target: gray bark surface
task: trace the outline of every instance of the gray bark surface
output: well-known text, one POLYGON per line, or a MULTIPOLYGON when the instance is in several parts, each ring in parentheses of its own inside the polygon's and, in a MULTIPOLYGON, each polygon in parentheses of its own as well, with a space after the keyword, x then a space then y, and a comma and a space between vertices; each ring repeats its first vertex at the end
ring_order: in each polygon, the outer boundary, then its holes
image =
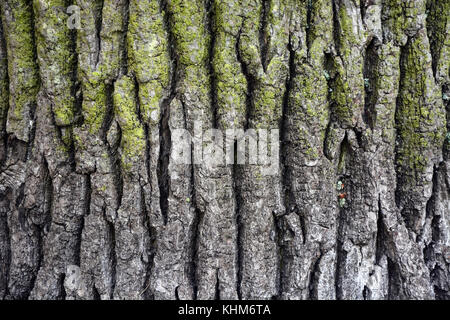
MULTIPOLYGON (((440 0, 0 0, 0 299, 450 299, 450 1, 440 0), (195 161, 198 122, 204 130, 280 129, 279 161, 276 174, 267 175, 260 164, 209 166, 195 161), (194 148, 186 155, 190 165, 175 162, 181 138, 174 133, 183 128, 192 136, 194 148), (68 28, 70 4, 79 7, 80 28, 68 28)), ((201 146, 218 140, 204 136, 201 146)))

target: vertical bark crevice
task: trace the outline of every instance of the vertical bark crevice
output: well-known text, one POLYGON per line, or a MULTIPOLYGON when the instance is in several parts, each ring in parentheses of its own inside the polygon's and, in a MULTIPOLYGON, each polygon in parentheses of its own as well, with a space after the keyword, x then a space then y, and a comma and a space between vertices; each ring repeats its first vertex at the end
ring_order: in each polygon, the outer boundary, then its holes
MULTIPOLYGON (((0 299, 116 299, 120 298, 183 299, 450 299, 448 224, 450 133, 450 90, 448 80, 448 0, 334 0, 247 0, 146 0, 0 0, 0 299), (261 129, 280 129, 279 171, 268 178, 258 164, 237 164, 241 136, 232 138, 235 164, 216 169, 199 164, 192 140, 186 164, 175 163, 180 141, 175 136, 178 128, 194 136, 197 121, 213 129, 245 131, 245 161, 251 157, 249 135, 255 131, 259 158, 261 129), (81 7, 81 29, 66 29, 69 4, 81 7)), ((202 138, 202 153, 208 143, 202 138)))
POLYGON ((0 192, 0 271, 0 300, 4 299, 5 296, 9 296, 8 287, 9 274, 11 259, 11 243, 10 236, 11 238, 10 229, 8 223, 7 215, 9 211, 9 201, 7 197, 6 193, 0 192))
POLYGON ((92 289, 93 291, 93 297, 92 299, 97 301, 102 299, 101 298, 99 291, 98 293, 98 290, 94 284, 92 289))
POLYGON ((446 162, 442 162, 434 168, 433 179, 432 195, 427 203, 427 223, 423 230, 427 231, 420 235, 420 241, 423 242, 423 253, 425 261, 429 271, 431 281, 436 299, 441 300, 448 300, 450 297, 448 290, 450 287, 450 280, 446 270, 449 264, 445 245, 448 235, 448 225, 445 220, 445 207, 441 204, 449 201, 450 189, 448 181, 445 177, 446 173, 446 162))
POLYGON ((395 263, 389 256, 387 260, 388 262, 388 299, 391 300, 396 300, 400 298, 402 293, 401 292, 402 284, 401 273, 396 263, 395 263))
POLYGON ((270 36, 267 29, 269 25, 269 15, 271 14, 270 10, 272 5, 272 0, 259 0, 262 2, 261 9, 259 24, 259 44, 261 64, 265 73, 267 71, 267 67, 270 61, 269 53, 270 47, 270 36))
POLYGON ((306 9, 306 25, 305 29, 306 33, 306 43, 308 55, 309 58, 311 43, 311 35, 312 37, 311 31, 313 30, 312 26, 313 10, 313 5, 312 0, 307 0, 306 9))
POLYGON ((167 224, 168 218, 168 202, 170 186, 170 180, 168 168, 169 166, 171 147, 171 136, 169 124, 170 110, 170 104, 169 100, 165 100, 162 104, 161 111, 161 118, 159 127, 160 141, 160 151, 159 155, 157 172, 158 178, 160 197, 160 207, 162 216, 165 224, 167 224))
MULTIPOLYGON (((343 289, 344 285, 343 282, 345 278, 344 270, 347 258, 347 252, 344 247, 345 235, 346 237, 347 216, 346 207, 341 207, 338 211, 337 221, 336 246, 336 256, 335 279, 335 291, 337 300, 342 300, 344 297, 343 289)), ((343 139, 346 141, 346 138, 343 139)))
POLYGON ((295 58, 295 52, 292 46, 292 37, 290 32, 289 35, 288 47, 289 53, 289 74, 286 80, 286 87, 283 99, 281 121, 280 125, 281 137, 280 136, 281 144, 280 148, 281 160, 281 187, 283 200, 284 204, 285 212, 274 213, 274 218, 278 251, 279 253, 278 292, 276 298, 280 298, 283 293, 283 288, 284 276, 283 269, 285 257, 287 253, 285 247, 282 243, 283 231, 283 225, 281 220, 282 216, 292 213, 295 206, 295 197, 292 190, 291 169, 287 161, 287 155, 290 149, 288 136, 290 128, 289 127, 289 103, 291 92, 293 88, 293 82, 295 78, 296 71, 295 58))
MULTIPOLYGON (((237 282, 236 287, 238 299, 242 301, 242 291, 241 286, 243 277, 242 273, 243 259, 243 250, 244 252, 242 234, 243 236, 243 225, 242 220, 241 209, 242 205, 241 204, 243 200, 241 196, 240 188, 237 181, 238 180, 236 175, 239 171, 236 165, 234 167, 233 175, 235 179, 236 201, 236 207, 235 220, 237 233, 236 238, 237 251, 236 272, 237 273, 236 280, 237 282)), ((235 156, 236 161, 237 156, 235 156)), ((235 149, 236 151, 236 144, 235 149)))
POLYGON ((338 234, 338 236, 336 248, 336 260, 335 283, 335 287, 336 299, 338 300, 342 300, 343 295, 342 288, 342 277, 343 279, 342 270, 344 263, 345 265, 346 257, 346 252, 343 248, 343 242, 339 238, 343 233, 342 228, 343 230, 343 222, 341 222, 341 218, 339 218, 338 234))
POLYGON ((220 295, 220 285, 219 276, 219 272, 217 269, 216 274, 216 280, 215 295, 214 300, 221 300, 220 295))
MULTIPOLYGON (((50 174, 48 161, 43 157, 43 171, 44 169, 43 178, 44 181, 43 186, 44 201, 43 212, 43 216, 38 218, 41 220, 35 223, 28 216, 29 212, 22 206, 23 196, 19 195, 16 199, 16 207, 18 207, 19 215, 19 222, 21 222, 23 229, 30 229, 32 235, 36 240, 36 247, 32 249, 36 250, 35 263, 28 288, 19 299, 28 299, 35 287, 39 272, 43 266, 45 254, 44 249, 44 238, 50 231, 54 222, 53 221, 52 213, 54 201, 54 190, 52 178, 50 174)), ((22 187, 26 187, 24 183, 22 187)))
POLYGON ((387 240, 386 236, 386 232, 383 220, 383 216, 381 202, 381 195, 379 195, 378 205, 377 220, 377 228, 375 244, 375 265, 379 265, 383 255, 386 255, 386 244, 385 244, 387 240))
MULTIPOLYGON (((78 49, 77 44, 77 40, 78 34, 76 28, 70 29, 70 41, 71 45, 70 47, 70 51, 73 55, 73 66, 71 76, 72 85, 71 88, 71 95, 74 100, 73 107, 74 117, 72 127, 71 129, 73 130, 73 126, 80 125, 82 122, 82 103, 83 99, 82 97, 81 82, 79 78, 79 72, 78 68, 79 60, 77 52, 78 49)), ((73 139, 71 139, 72 143, 70 152, 75 156, 75 147, 73 139)), ((71 1, 75 3, 75 0, 71 1)))
POLYGON ((318 300, 318 284, 320 272, 321 272, 320 267, 320 263, 321 263, 324 253, 321 248, 320 251, 319 255, 315 261, 312 268, 311 269, 309 279, 309 286, 308 284, 309 292, 309 299, 312 300, 318 300))
POLYGON ((94 65, 97 66, 100 62, 101 47, 102 43, 101 35, 103 23, 103 12, 105 1, 106 0, 98 0, 95 4, 96 13, 95 19, 96 41, 97 41, 96 46, 97 44, 96 56, 94 65))
POLYGON ((177 76, 178 67, 177 56, 175 49, 172 44, 174 43, 174 36, 170 27, 171 15, 167 7, 168 5, 166 0, 160 0, 160 7, 164 15, 164 25, 168 38, 169 48, 169 56, 171 61, 170 82, 169 96, 164 99, 161 104, 161 115, 159 125, 159 132, 160 146, 158 163, 157 168, 157 174, 159 186, 160 198, 160 210, 165 224, 167 224, 168 218, 168 203, 170 187, 169 165, 170 159, 170 155, 172 147, 171 134, 169 123, 170 115, 170 105, 176 94, 177 76))
MULTIPOLYGON (((334 79, 336 70, 335 71, 334 64, 333 55, 329 52, 324 52, 324 75, 327 82, 327 98, 328 108, 333 111, 333 104, 332 93, 335 87, 334 79)), ((334 152, 328 142, 328 141, 332 139, 332 135, 335 118, 335 115, 330 111, 323 141, 323 149, 324 155, 328 160, 332 161, 334 152)))
MULTIPOLYGON (((399 88, 396 100, 395 111, 395 122, 397 125, 400 111, 400 106, 402 102, 401 99, 401 91, 404 90, 405 68, 405 62, 407 53, 407 49, 410 44, 411 39, 408 38, 407 42, 404 46, 400 47, 399 71, 399 88)), ((399 181, 401 177, 397 169, 396 171, 397 187, 395 191, 395 202, 397 207, 400 207, 402 195, 399 189, 399 181)), ((397 135, 395 141, 396 141, 395 150, 395 163, 397 164, 399 160, 398 144, 399 142, 400 136, 397 135)), ((405 218, 402 211, 403 218, 405 218)), ((415 171, 412 172, 415 174, 415 171)))
POLYGON ((210 78, 210 98, 211 102, 212 122, 212 129, 218 128, 218 120, 217 85, 217 78, 214 69, 213 60, 216 41, 216 35, 214 23, 215 19, 215 7, 214 0, 207 0, 206 4, 207 20, 207 29, 209 34, 211 38, 209 43, 208 54, 209 58, 208 62, 208 66, 210 78))
POLYGON ((351 147, 348 138, 347 132, 346 132, 343 139, 340 144, 339 155, 337 166, 337 174, 342 176, 342 178, 344 178, 346 174, 346 166, 348 165, 351 147))
POLYGON ((128 74, 128 54, 127 37, 129 28, 130 12, 130 0, 125 0, 124 9, 122 15, 123 13, 123 38, 121 42, 121 48, 119 49, 122 54, 121 61, 121 74, 126 75, 128 74))
MULTIPOLYGON (((30 111, 29 119, 31 119, 32 123, 29 133, 28 140, 28 146, 26 159, 28 160, 30 157, 32 152, 32 148, 34 144, 34 141, 36 129, 36 117, 37 100, 30 104, 30 108, 29 113, 30 111)), ((36 32, 36 21, 35 12, 31 6, 31 19, 30 19, 32 30, 31 39, 33 51, 33 58, 36 63, 37 74, 39 74, 39 64, 37 63, 38 57, 37 49, 36 32)), ((38 87, 37 92, 41 91, 40 90, 41 84, 41 80, 38 75, 37 80, 38 81, 37 86, 38 87)))
POLYGON ((190 252, 189 260, 190 262, 190 271, 191 283, 193 290, 193 299, 197 301, 199 285, 198 284, 198 265, 199 243, 199 235, 200 227, 204 214, 199 208, 197 204, 197 198, 195 186, 195 176, 194 153, 193 148, 191 148, 191 178, 190 185, 191 189, 190 191, 192 202, 192 206, 194 209, 194 216, 190 230, 190 246, 189 244, 190 252))
POLYGON ((333 17, 332 15, 333 27, 333 31, 334 47, 338 56, 342 55, 341 54, 341 40, 342 36, 339 30, 341 30, 338 9, 339 11, 338 2, 340 5, 340 0, 335 0, 337 1, 331 1, 333 2, 332 7, 333 17))
POLYGON ((83 175, 83 188, 82 186, 83 203, 81 221, 76 237, 77 237, 77 242, 74 251, 75 259, 74 263, 79 266, 81 266, 81 250, 83 233, 85 225, 85 219, 90 215, 91 199, 92 190, 91 181, 91 176, 88 174, 83 175))
POLYGON ((65 279, 66 277, 64 273, 62 273, 59 277, 58 282, 59 290, 60 292, 58 297, 57 300, 66 300, 66 291, 64 285, 65 279))
MULTIPOLYGON (((242 177, 243 171, 241 167, 237 166, 237 145, 236 141, 234 146, 235 154, 235 162, 233 172, 236 194, 236 206, 235 221, 237 233, 236 236, 237 258, 236 264, 237 282, 236 287, 238 299, 242 300, 243 261, 244 253, 244 246, 242 236, 243 236, 244 228, 242 220, 242 203, 246 200, 241 198, 241 182, 239 177, 242 177)), ((238 33, 236 41, 236 56, 237 60, 240 65, 242 74, 243 74, 246 80, 246 100, 245 105, 246 105, 244 125, 244 131, 250 128, 250 120, 253 114, 254 107, 253 98, 255 87, 255 82, 256 80, 249 71, 247 65, 242 57, 240 47, 241 43, 242 25, 238 33)))
POLYGON ((143 290, 141 293, 146 300, 153 300, 153 298, 148 291, 150 287, 150 279, 154 264, 155 247, 156 234, 155 230, 151 227, 150 214, 147 209, 145 194, 143 187, 141 185, 140 190, 140 197, 141 201, 140 205, 142 209, 142 214, 144 218, 143 223, 144 230, 148 232, 150 248, 147 249, 150 251, 146 252, 144 250, 143 254, 148 254, 147 258, 140 258, 144 260, 146 267, 145 275, 145 279, 143 282, 143 290))
POLYGON ((106 97, 106 114, 103 122, 102 129, 102 139, 107 148, 108 157, 114 181, 114 186, 116 193, 116 209, 120 208, 122 203, 123 193, 123 187, 124 183, 123 178, 123 174, 120 157, 118 150, 122 139, 122 131, 118 125, 119 137, 116 144, 110 145, 107 138, 107 134, 114 120, 114 104, 113 100, 114 90, 114 82, 111 84, 107 84, 105 89, 106 97))
POLYGON ((363 119, 368 127, 373 130, 375 125, 375 121, 377 117, 377 111, 375 106, 378 100, 378 90, 377 86, 378 78, 377 71, 379 64, 379 58, 377 53, 377 49, 378 39, 374 37, 369 44, 365 52, 364 59, 364 67, 363 72, 365 92, 364 99, 364 108, 363 119))
POLYGON ((360 12, 363 22, 367 11, 367 7, 371 4, 373 0, 360 0, 360 4, 359 9, 360 7, 360 12))
POLYGON ((295 52, 292 47, 291 39, 291 35, 289 35, 289 41, 288 45, 289 55, 289 75, 286 81, 286 88, 284 94, 282 108, 282 113, 280 126, 281 136, 280 138, 281 142, 281 148, 280 152, 281 156, 282 176, 282 187, 284 191, 284 196, 285 208, 290 208, 294 197, 292 193, 291 186, 292 182, 290 180, 289 168, 287 164, 286 156, 289 149, 289 145, 288 134, 289 126, 288 122, 289 102, 291 91, 293 87, 293 82, 295 78, 295 52))
POLYGON ((108 290, 110 293, 109 299, 114 299, 115 290, 116 284, 116 269, 117 263, 116 244, 116 240, 114 223, 110 221, 110 219, 106 215, 106 211, 103 207, 103 219, 106 225, 106 238, 108 254, 109 263, 111 264, 111 268, 109 277, 110 281, 108 290))

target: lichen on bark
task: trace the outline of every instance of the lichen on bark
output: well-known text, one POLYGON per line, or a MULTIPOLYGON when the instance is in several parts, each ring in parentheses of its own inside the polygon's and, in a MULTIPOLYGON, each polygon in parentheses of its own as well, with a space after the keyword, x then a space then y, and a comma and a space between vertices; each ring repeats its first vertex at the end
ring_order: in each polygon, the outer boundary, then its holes
POLYGON ((0 13, 0 299, 450 299, 450 223, 449 209, 450 102, 450 12, 447 0, 1 0, 0 13), (71 4, 80 8, 81 28, 70 29, 67 24, 71 4), (276 163, 250 163, 250 159, 263 160, 256 150, 280 156, 276 163), (208 163, 213 147, 223 147, 219 166, 208 163), (240 153, 235 147, 251 144, 257 138, 256 149, 240 153), (264 130, 279 129, 279 142, 264 134, 264 130), (182 164, 178 162, 181 145, 188 147, 182 164), (246 155, 246 164, 231 163, 246 155))

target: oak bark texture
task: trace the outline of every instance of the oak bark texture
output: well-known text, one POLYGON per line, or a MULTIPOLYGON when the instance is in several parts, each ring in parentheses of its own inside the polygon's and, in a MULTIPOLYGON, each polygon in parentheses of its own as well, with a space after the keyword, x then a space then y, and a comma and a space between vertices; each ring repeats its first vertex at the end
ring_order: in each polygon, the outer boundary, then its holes
POLYGON ((0 31, 0 299, 450 299, 450 1, 441 0, 1 0, 0 31), (230 165, 215 167, 193 163, 195 148, 189 156, 191 164, 180 164, 173 160, 180 137, 173 136, 176 129, 187 129, 195 143, 198 122, 205 129, 280 129, 280 161, 278 175, 263 175, 260 165, 230 165), (81 29, 68 29, 67 6, 80 7, 81 29), (345 203, 338 198, 345 192, 345 203))

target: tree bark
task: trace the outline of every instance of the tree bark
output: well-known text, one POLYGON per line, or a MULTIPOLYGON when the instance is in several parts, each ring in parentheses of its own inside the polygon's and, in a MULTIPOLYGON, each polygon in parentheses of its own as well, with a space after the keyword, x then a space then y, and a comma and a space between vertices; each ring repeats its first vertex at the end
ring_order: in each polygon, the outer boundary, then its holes
MULTIPOLYGON (((439 0, 1 0, 0 31, 0 299, 450 299, 450 50, 450 1, 439 0), (237 149, 221 155, 235 161, 231 164, 211 166, 195 159, 211 155, 201 147, 217 144, 235 146, 242 136, 228 138, 224 132, 261 132, 257 129, 279 129, 279 150, 273 137, 268 147, 281 157, 274 174, 264 174, 265 166, 258 163, 237 164, 237 149), (193 145, 185 163, 175 162, 182 137, 176 134, 182 128, 193 145), (70 28, 68 6, 79 7, 80 28, 70 28)), ((253 157, 251 149, 244 154, 253 157)))

